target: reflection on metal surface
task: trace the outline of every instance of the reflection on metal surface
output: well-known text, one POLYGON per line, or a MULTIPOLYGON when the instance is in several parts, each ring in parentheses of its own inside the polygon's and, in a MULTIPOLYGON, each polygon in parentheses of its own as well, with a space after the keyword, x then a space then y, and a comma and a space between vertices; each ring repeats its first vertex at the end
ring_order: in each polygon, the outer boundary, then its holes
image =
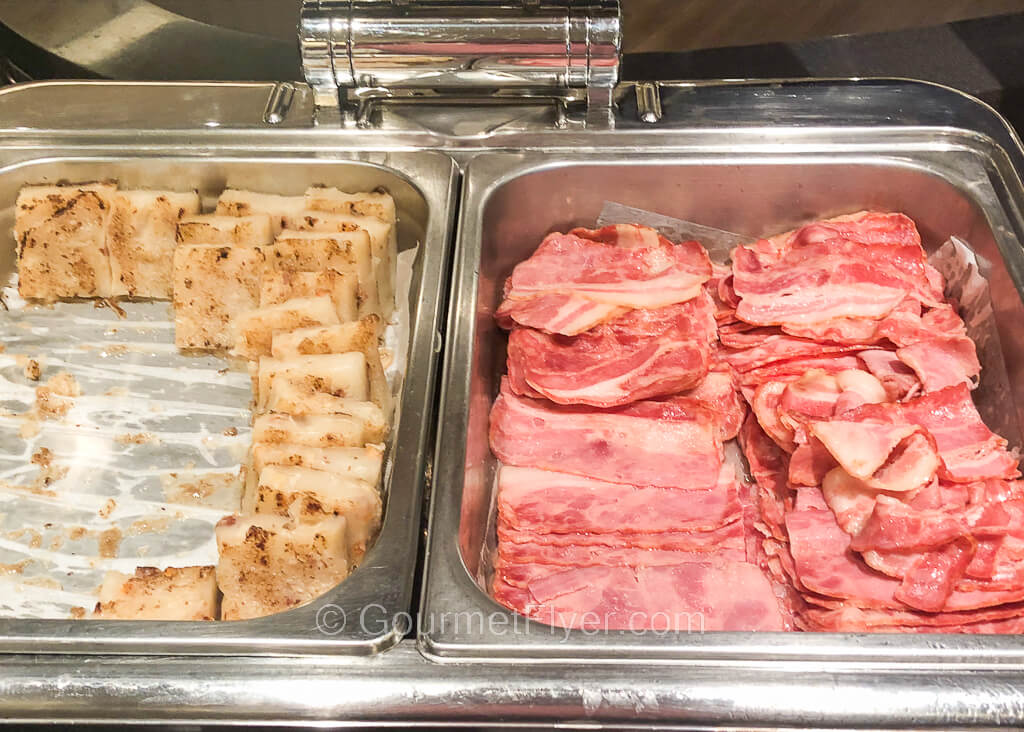
MULTIPOLYGON (((589 123, 609 119, 612 90, 617 82, 621 41, 618 0, 523 2, 442 2, 390 3, 367 0, 303 0, 299 35, 304 74, 322 105, 337 104, 339 89, 347 103, 439 92, 445 97, 488 99, 506 95, 546 95, 586 107, 589 123)), ((366 113, 359 118, 365 124, 366 113)))
MULTIPOLYGON (((298 55, 294 40, 244 32, 203 22, 166 10, 147 0, 110 0, 106 2, 70 2, 66 0, 33 0, 29 2, 5 2, 0 9, 0 21, 31 45, 89 73, 113 79, 152 80, 290 80, 300 78, 298 55)), ((291 6, 292 18, 297 11, 297 3, 291 6)))
POLYGON ((636 93, 638 112, 638 116, 641 121, 652 124, 658 122, 661 118, 663 113, 661 103, 661 98, 659 85, 654 82, 641 82, 636 85, 636 93))

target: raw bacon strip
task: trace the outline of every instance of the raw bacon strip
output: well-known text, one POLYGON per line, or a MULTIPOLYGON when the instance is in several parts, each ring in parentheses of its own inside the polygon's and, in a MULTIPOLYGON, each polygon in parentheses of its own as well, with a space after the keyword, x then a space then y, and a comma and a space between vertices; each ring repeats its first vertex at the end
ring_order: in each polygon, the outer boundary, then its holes
POLYGON ((715 489, 697 491, 672 488, 638 487, 531 468, 502 466, 498 478, 498 518, 508 526, 521 530, 568 534, 616 532, 626 534, 689 530, 711 530, 735 521, 740 511, 735 474, 732 466, 723 466, 715 489))
POLYGON ((734 252, 734 287, 740 299, 735 315, 743 321, 760 325, 794 325, 799 326, 852 316, 873 319, 883 319, 909 295, 921 298, 925 304, 940 304, 941 297, 929 292, 924 276, 924 255, 919 246, 866 245, 850 241, 835 241, 796 248, 774 268, 765 269, 746 247, 738 247, 734 252), (909 273, 902 264, 911 264, 909 273))
POLYGON ((505 464, 561 471, 619 483, 695 489, 710 489, 717 485, 722 458, 716 414, 696 401, 680 398, 657 402, 645 401, 607 410, 578 407, 561 407, 545 401, 516 396, 503 378, 501 391, 491 410, 490 443, 495 454, 505 464))
POLYGON ((897 357, 914 371, 926 392, 938 391, 947 387, 965 384, 973 388, 974 380, 979 374, 981 368, 977 356, 974 342, 965 336, 944 338, 931 338, 901 348, 896 351, 897 357))
POLYGON ((888 213, 865 211, 860 211, 812 223, 758 242, 759 251, 766 251, 777 258, 800 240, 809 243, 817 243, 840 239, 857 241, 868 244, 889 245, 899 245, 916 242, 920 246, 920 237, 915 224, 909 217, 899 213, 888 213))
POLYGON ((926 262, 918 233, 911 220, 901 215, 862 212, 839 220, 818 222, 774 239, 736 248, 733 253, 734 288, 740 299, 736 314, 739 319, 754 324, 804 326, 840 318, 854 317, 879 320, 887 315, 909 295, 926 305, 942 305, 941 277, 926 262))
MULTIPOLYGON (((543 533, 512 528, 503 523, 498 523, 499 554, 513 562, 541 561, 514 554, 519 548, 510 545, 542 546, 567 549, 566 554, 576 551, 575 547, 584 547, 595 550, 626 547, 645 550, 680 551, 702 551, 718 545, 743 546, 744 531, 738 513, 734 522, 706 531, 672 531, 652 533, 633 533, 611 532, 583 534, 565 534, 543 533)), ((553 560, 548 563, 574 564, 575 562, 553 560)))
POLYGON ((689 301, 654 310, 634 309, 619 317, 572 337, 553 335, 526 328, 513 328, 508 340, 508 370, 510 381, 517 392, 529 395, 540 394, 559 404, 583 404, 600 407, 612 407, 643 399, 673 394, 697 386, 707 373, 710 348, 715 335, 713 304, 705 292, 689 301))
POLYGON ((858 352, 858 357, 864 364, 869 372, 879 379, 886 391, 889 401, 895 401, 913 397, 920 390, 921 386, 917 376, 913 370, 899 359, 895 352, 878 349, 871 349, 858 352))
POLYGON ((901 411, 904 418, 928 431, 934 439, 948 479, 957 482, 970 482, 992 478, 1010 479, 1019 476, 1016 457, 1006 450, 1006 440, 991 432, 981 419, 971 399, 967 386, 962 384, 933 392, 902 404, 901 411))
MULTIPOLYGON (((656 245, 625 248, 582 237, 580 233, 599 239, 603 238, 603 231, 548 235, 531 257, 515 267, 506 287, 505 300, 496 312, 499 319, 510 318, 521 324, 565 335, 576 335, 615 314, 593 312, 589 325, 579 311, 578 303, 562 303, 546 322, 524 305, 524 301, 551 295, 566 296, 620 308, 659 308, 689 300, 700 293, 703 285, 711 276, 711 265, 706 251, 696 242, 671 243, 659 236, 656 245)), ((544 312, 554 310, 549 303, 544 312)), ((617 242, 621 235, 614 233, 617 242)))
POLYGON ((759 328, 755 331, 748 331, 740 333, 720 333, 722 343, 728 348, 723 353, 723 359, 738 371, 744 372, 778 362, 799 358, 818 357, 831 353, 841 354, 859 350, 858 346, 825 343, 778 333, 776 329, 763 329, 759 328))
POLYGON ((499 544, 497 565, 511 572, 513 567, 524 567, 532 565, 575 566, 627 566, 631 567, 673 564, 691 560, 693 556, 702 555, 742 561, 746 555, 742 528, 737 521, 732 527, 732 536, 700 545, 696 540, 691 547, 680 549, 644 548, 625 545, 574 544, 556 545, 524 541, 519 543, 511 542, 499 544))
POLYGON ((785 629, 785 622, 770 583, 756 566, 738 562, 704 563, 691 562, 672 566, 632 568, 593 567, 571 569, 531 582, 526 592, 495 581, 495 597, 512 609, 537 620, 561 627, 596 629, 647 629, 689 631, 731 630, 762 631, 785 629))
POLYGON ((761 429, 755 417, 752 415, 747 417, 739 434, 739 440, 750 467, 751 474, 757 485, 761 517, 776 538, 785 539, 784 523, 786 510, 792 507, 792 492, 787 488, 788 457, 761 429))
POLYGON ((836 374, 843 371, 860 368, 862 364, 858 357, 851 353, 817 357, 799 358, 776 362, 744 372, 738 375, 741 386, 754 386, 769 381, 791 381, 801 376, 808 371, 814 369, 819 369, 831 374, 836 374))
POLYGON ((924 312, 919 306, 915 307, 908 306, 909 299, 904 307, 899 308, 878 324, 878 335, 890 341, 898 347, 902 347, 934 338, 953 338, 966 336, 966 328, 963 321, 951 305, 943 303, 924 312))
POLYGON ((912 632, 920 632, 923 627, 934 628, 934 632, 965 632, 962 628, 973 624, 988 623, 1010 619, 1024 621, 1024 604, 1010 604, 987 609, 962 612, 947 612, 925 613, 906 610, 862 608, 855 605, 847 604, 835 609, 811 608, 801 612, 802 617, 813 629, 828 632, 861 632, 875 630, 886 630, 899 631, 903 627, 912 632))
POLYGON ((696 400, 715 412, 719 426, 719 439, 723 442, 736 437, 747 413, 746 404, 736 387, 732 370, 724 365, 709 371, 703 380, 695 387, 680 395, 686 398, 696 400))
POLYGON ((808 442, 799 446, 790 458, 788 480, 790 485, 794 487, 804 486, 813 487, 821 486, 828 473, 837 466, 836 461, 817 439, 811 437, 808 442))
POLYGON ((902 584, 893 597, 916 609, 931 612, 936 612, 942 610, 973 557, 976 543, 967 538, 960 538, 936 550, 923 554, 912 564, 904 575, 902 584))
POLYGON ((969 533, 968 522, 962 514, 945 512, 941 509, 925 510, 915 510, 897 499, 880 494, 876 499, 873 512, 859 533, 851 539, 850 548, 860 552, 873 550, 892 551, 904 551, 939 547, 969 533))
POLYGON ((602 322, 616 318, 627 312, 628 308, 612 304, 597 302, 577 295, 556 293, 519 300, 508 299, 503 302, 495 317, 500 327, 510 330, 517 324, 550 332, 568 335, 575 335, 583 332, 602 322))
POLYGON ((534 562, 512 563, 499 556, 495 564, 495 575, 507 584, 520 588, 527 588, 530 582, 561 572, 573 567, 597 566, 618 567, 628 567, 663 566, 694 562, 746 561, 746 552, 741 548, 715 546, 705 551, 643 550, 628 547, 618 548, 611 548, 606 552, 596 553, 587 561, 564 564, 545 562, 534 562))
POLYGON ((878 490, 905 492, 919 489, 932 481, 940 464, 938 455, 931 441, 914 425, 898 421, 841 419, 814 422, 809 426, 810 431, 850 475, 865 482, 868 487, 878 490))
POLYGON ((1024 517, 1024 501, 1018 500, 970 505, 960 510, 944 508, 919 510, 887 495, 878 495, 871 515, 861 531, 852 539, 851 548, 857 551, 881 550, 886 551, 904 551, 916 549, 933 549, 965 536, 996 537, 1020 532, 1024 517))
POLYGON ((839 526, 830 510, 795 510, 786 515, 786 525, 796 572, 802 586, 811 591, 829 597, 855 600, 860 604, 873 607, 903 607, 893 596, 900 582, 867 568, 850 550, 850 538, 839 526))
POLYGON ((874 511, 877 491, 865 485, 864 482, 852 476, 842 468, 834 468, 826 474, 821 484, 821 493, 828 507, 835 516, 837 523, 848 535, 855 536, 861 532, 874 511))

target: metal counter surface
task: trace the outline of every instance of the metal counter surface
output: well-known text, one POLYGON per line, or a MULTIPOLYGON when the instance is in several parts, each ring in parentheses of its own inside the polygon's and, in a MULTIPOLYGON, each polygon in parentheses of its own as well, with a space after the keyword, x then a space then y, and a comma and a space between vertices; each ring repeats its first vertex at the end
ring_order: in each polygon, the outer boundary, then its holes
POLYGON ((9 723, 46 722, 145 723, 323 725, 329 724, 403 727, 443 724, 492 727, 547 725, 583 728, 654 726, 681 729, 828 728, 832 729, 983 728, 1020 724, 1024 716, 1020 668, 1001 672, 944 674, 781 665, 663 666, 645 671, 639 684, 637 668, 592 664, 569 668, 542 664, 531 667, 460 665, 432 666, 406 642, 375 659, 278 658, 210 658, 204 659, 28 656, 13 663, 0 658, 0 716, 9 723))

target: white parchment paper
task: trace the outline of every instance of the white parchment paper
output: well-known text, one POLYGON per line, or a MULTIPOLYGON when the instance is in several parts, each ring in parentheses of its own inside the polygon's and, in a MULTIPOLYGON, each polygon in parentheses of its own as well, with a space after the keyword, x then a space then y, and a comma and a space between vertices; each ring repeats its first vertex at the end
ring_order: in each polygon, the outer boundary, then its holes
MULTIPOLYGON (((0 488, 0 617, 67 618, 76 607, 91 611, 106 570, 133 572, 138 565, 159 567, 215 564, 217 557, 213 528, 221 517, 239 509, 242 487, 238 472, 251 443, 251 381, 243 363, 214 356, 181 355, 174 345, 173 316, 169 302, 123 302, 124 317, 89 300, 48 306, 28 305, 19 298, 14 280, 2 292, 9 310, 0 314, 0 488), (33 414, 38 388, 60 372, 70 373, 81 390, 64 416, 42 420, 33 414), (40 381, 28 379, 32 360, 40 365, 40 381)), ((391 357, 387 370, 393 393, 399 395, 406 368, 409 334, 409 297, 417 248, 398 254, 396 313, 385 332, 384 349, 391 357)))

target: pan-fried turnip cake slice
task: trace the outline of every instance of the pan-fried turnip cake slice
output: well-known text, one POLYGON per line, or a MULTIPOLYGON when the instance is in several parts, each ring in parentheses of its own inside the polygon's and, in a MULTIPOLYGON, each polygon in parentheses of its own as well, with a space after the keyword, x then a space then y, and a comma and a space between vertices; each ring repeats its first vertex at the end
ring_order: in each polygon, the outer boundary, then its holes
POLYGON ((278 413, 263 414, 255 417, 253 427, 253 441, 268 444, 290 443, 315 447, 358 447, 371 443, 381 443, 387 435, 388 426, 378 408, 370 402, 352 403, 345 399, 347 411, 328 414, 314 414, 298 416, 278 413), (353 405, 366 407, 363 413, 353 405))
POLYGON ((347 523, 347 544, 350 560, 354 563, 360 562, 370 543, 379 531, 383 508, 380 494, 374 485, 364 481, 307 468, 270 465, 260 472, 254 507, 256 514, 266 513, 286 516, 297 499, 310 495, 317 500, 326 512, 344 516, 347 523))
POLYGON ((340 323, 331 297, 325 294, 316 297, 291 299, 279 304, 261 307, 243 314, 237 320, 234 354, 250 359, 256 359, 262 356, 270 356, 272 337, 277 332, 285 332, 299 328, 336 324, 340 323))
POLYGON ((327 326, 296 329, 288 332, 277 332, 272 337, 272 355, 279 359, 289 359, 307 355, 341 353, 360 351, 365 355, 369 388, 369 399, 377 404, 386 414, 390 414, 392 402, 390 389, 385 376, 378 346, 381 323, 379 316, 371 315, 354 322, 327 326))
POLYGON ((217 523, 216 535, 219 557, 216 571, 217 581, 222 593, 221 620, 237 620, 265 616, 308 603, 334 587, 349 575, 350 565, 347 550, 346 518, 311 509, 294 516, 262 515, 226 517, 217 523))
POLYGON ((200 212, 200 199, 197 192, 181 192, 132 190, 119 192, 115 195, 107 232, 107 245, 110 256, 113 295, 136 297, 170 298, 173 292, 172 263, 176 242, 176 228, 182 217, 200 212))
POLYGON ((175 250, 173 266, 175 329, 175 343, 179 348, 194 349, 211 349, 226 348, 235 344, 235 320, 243 314, 258 307, 260 274, 263 266, 263 254, 260 248, 251 247, 206 245, 181 245, 175 250))
POLYGON ((92 183, 83 185, 51 186, 27 186, 21 189, 15 205, 15 234, 17 242, 19 292, 23 297, 50 301, 67 297, 108 297, 112 295, 111 268, 106 239, 106 232, 116 190, 113 184, 92 183))
POLYGON ((278 236, 273 245, 265 248, 268 271, 317 272, 331 270, 356 276, 358 285, 358 303, 360 315, 379 313, 380 306, 369 237, 365 231, 327 232, 285 230, 278 236))
POLYGON ((214 214, 186 215, 177 225, 177 241, 181 244, 220 244, 244 246, 260 246, 270 244, 273 240, 273 233, 269 214, 256 214, 244 216, 226 216, 214 214))
POLYGON ((108 572, 100 591, 100 597, 93 614, 94 618, 165 620, 216 620, 219 615, 219 595, 213 566, 191 566, 179 568, 172 567, 162 570, 152 567, 138 567, 132 577, 115 571, 108 572))
POLYGON ((391 316, 394 306, 394 283, 397 255, 395 251, 394 226, 373 216, 363 216, 347 213, 335 213, 319 211, 306 211, 299 215, 286 218, 287 228, 291 230, 321 232, 342 232, 365 231, 369 236, 374 269, 381 312, 385 319, 391 316))
POLYGON ((286 467, 300 467, 323 471, 347 478, 362 480, 373 485, 378 485, 382 475, 383 448, 377 445, 370 445, 363 447, 315 447, 286 443, 271 444, 255 443, 253 447, 253 466, 258 473, 271 464, 286 467))
POLYGON ((264 272, 261 282, 260 306, 265 307, 282 303, 295 298, 304 298, 328 295, 335 307, 339 322, 348 322, 356 320, 358 316, 358 276, 352 272, 347 274, 330 269, 317 272, 270 270, 264 272))
POLYGON ((306 209, 304 196, 285 196, 228 188, 221 193, 216 208, 216 214, 226 216, 246 216, 260 214, 270 215, 272 233, 275 237, 284 227, 284 218, 297 214, 306 209))

